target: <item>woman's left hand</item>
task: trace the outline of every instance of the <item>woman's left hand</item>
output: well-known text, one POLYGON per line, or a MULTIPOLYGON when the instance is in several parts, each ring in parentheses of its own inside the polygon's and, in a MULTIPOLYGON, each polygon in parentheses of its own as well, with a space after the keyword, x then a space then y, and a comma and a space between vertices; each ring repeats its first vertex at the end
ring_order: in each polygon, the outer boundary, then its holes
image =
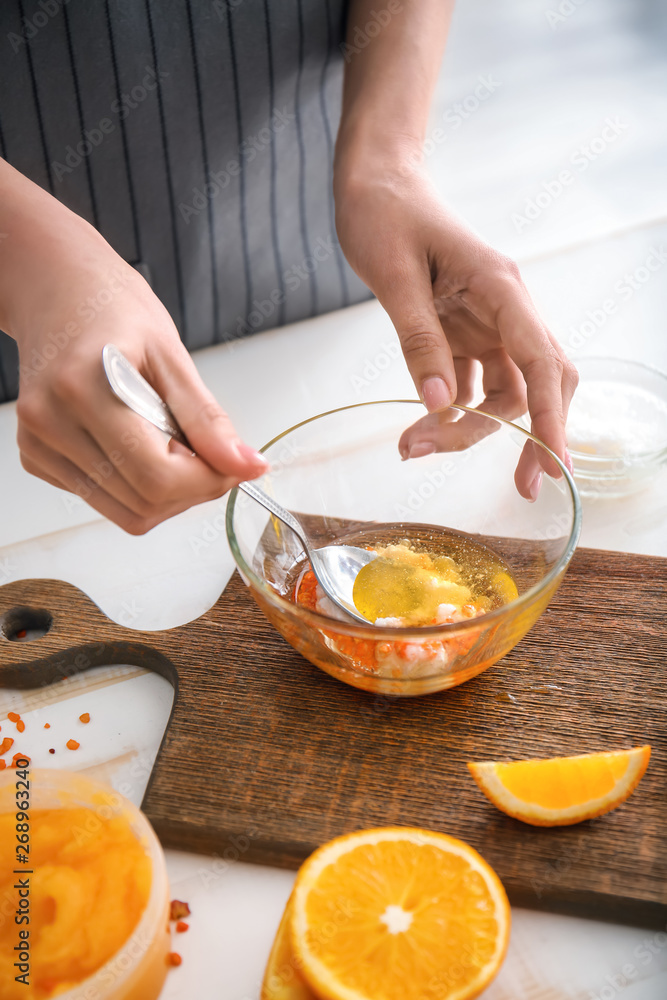
MULTIPOLYGON (((403 434, 399 447, 404 458, 467 446, 489 431, 489 422, 468 414, 454 424, 446 409, 452 402, 467 404, 473 399, 476 362, 482 364, 484 397, 478 408, 510 420, 529 410, 533 431, 567 466, 572 466, 566 446, 565 419, 577 381, 577 372, 537 313, 515 263, 488 245, 442 203, 421 167, 377 169, 353 176, 339 170, 336 182, 336 223, 341 246, 352 267, 378 298, 394 323, 410 373, 429 414, 403 434)), ((557 478, 562 473, 548 456, 540 462, 536 449, 525 447, 515 477, 518 490, 527 499, 537 499, 543 470, 557 478)))

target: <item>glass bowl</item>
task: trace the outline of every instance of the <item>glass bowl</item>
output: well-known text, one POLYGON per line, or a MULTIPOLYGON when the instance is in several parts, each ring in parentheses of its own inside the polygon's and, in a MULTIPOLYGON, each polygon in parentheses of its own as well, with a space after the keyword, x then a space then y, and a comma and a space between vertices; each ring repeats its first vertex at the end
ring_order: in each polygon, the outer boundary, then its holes
POLYGON ((583 496, 622 497, 643 488, 667 462, 667 376, 655 368, 633 361, 612 358, 586 357, 575 361, 581 378, 571 405, 567 425, 568 446, 573 460, 575 482, 583 496))
MULTIPOLYGON (((76 825, 72 832, 77 844, 81 842, 79 838, 95 837, 100 821, 122 816, 143 847, 151 862, 152 880, 147 904, 131 935, 117 952, 93 974, 64 992, 56 987, 54 995, 62 1000, 158 1000, 168 971, 167 957, 170 950, 169 911, 169 888, 164 855, 160 844, 148 820, 136 806, 109 786, 80 774, 64 770, 28 768, 29 812, 33 828, 36 810, 85 807, 91 811, 88 829, 76 825)), ((17 772, 13 767, 0 771, 0 814, 16 812, 17 803, 17 772)), ((33 914, 33 928, 29 942, 34 950, 39 930, 39 914, 33 914)), ((18 942, 18 927, 14 927, 11 944, 18 942)), ((19 795, 26 797, 25 786, 20 786, 19 795)), ((29 878, 39 879, 38 867, 29 878)))
MULTIPOLYGON (((546 453, 547 449, 528 432, 507 421, 487 415, 466 448, 453 434, 449 450, 402 462, 397 445, 402 432, 427 413, 419 401, 395 400, 357 404, 327 412, 293 426, 262 448, 271 469, 257 481, 274 499, 298 515, 320 544, 368 544, 374 540, 423 539, 439 529, 487 547, 504 562, 516 584, 518 597, 478 617, 449 624, 409 628, 383 627, 339 620, 293 602, 295 568, 304 554, 295 535, 257 503, 235 488, 227 507, 227 537, 240 574, 266 617, 292 646, 323 671, 357 688, 388 695, 415 696, 452 687, 478 675, 510 651, 534 624, 560 584, 580 533, 581 509, 575 485, 566 468, 553 456, 563 476, 558 480, 545 476, 537 502, 528 502, 519 495, 513 480, 517 460, 526 442, 546 453)), ((469 408, 450 407, 449 419, 462 418, 469 408)))

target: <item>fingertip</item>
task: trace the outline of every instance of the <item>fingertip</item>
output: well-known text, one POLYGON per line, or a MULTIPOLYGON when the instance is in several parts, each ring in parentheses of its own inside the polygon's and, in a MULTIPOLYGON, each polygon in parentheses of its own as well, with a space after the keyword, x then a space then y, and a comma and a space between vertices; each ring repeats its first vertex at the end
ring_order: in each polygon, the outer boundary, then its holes
POLYGON ((429 412, 437 412, 448 408, 457 394, 452 392, 443 378, 439 376, 433 376, 424 380, 421 389, 421 397, 424 404, 429 412))
POLYGON ((524 445, 514 475, 514 481, 518 492, 524 499, 533 502, 537 497, 541 483, 542 469, 537 453, 539 448, 529 439, 524 445), (534 495, 532 488, 538 479, 537 491, 534 495))
POLYGON ((535 448, 540 467, 553 479, 558 480, 562 478, 563 474, 559 461, 567 466, 566 456, 567 452, 563 428, 552 421, 533 421, 532 433, 549 451, 537 446, 535 448))
POLYGON ((246 479, 253 479, 267 472, 269 468, 267 459, 249 445, 234 436, 227 438, 215 438, 205 441, 201 441, 197 453, 199 457, 221 475, 239 480, 246 479))
POLYGON ((534 498, 531 494, 531 481, 527 477, 525 471, 518 468, 517 469, 514 476, 514 480, 517 491, 522 498, 530 502, 534 502, 534 498))
POLYGON ((244 462, 261 471, 256 473, 258 475, 268 470, 269 466, 268 460, 259 452, 254 449, 249 445, 242 441, 238 441, 235 445, 235 449, 244 462))
POLYGON ((538 499, 543 479, 543 472, 539 472, 533 479, 528 488, 528 497, 529 501, 534 503, 538 499))

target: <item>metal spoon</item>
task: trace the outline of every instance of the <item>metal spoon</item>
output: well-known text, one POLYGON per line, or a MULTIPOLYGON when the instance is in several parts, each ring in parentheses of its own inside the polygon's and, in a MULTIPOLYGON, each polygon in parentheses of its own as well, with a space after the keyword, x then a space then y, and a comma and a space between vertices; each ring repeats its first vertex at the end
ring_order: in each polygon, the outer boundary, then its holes
MULTIPOLYGON (((278 503, 253 482, 243 480, 237 487, 263 506, 291 529, 298 537, 318 581, 328 597, 348 615, 368 626, 369 620, 358 613, 352 597, 353 586, 359 570, 378 556, 368 550, 348 545, 332 545, 313 547, 303 526, 293 514, 278 503)), ((112 390, 121 401, 162 431, 194 452, 169 408, 157 393, 114 344, 107 344, 102 351, 103 367, 112 390)))

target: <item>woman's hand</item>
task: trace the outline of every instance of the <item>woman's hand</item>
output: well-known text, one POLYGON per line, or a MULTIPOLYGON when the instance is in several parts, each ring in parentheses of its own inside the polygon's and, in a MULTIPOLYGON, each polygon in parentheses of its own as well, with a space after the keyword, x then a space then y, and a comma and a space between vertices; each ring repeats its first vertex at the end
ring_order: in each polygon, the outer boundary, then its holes
POLYGON ((168 314, 142 277, 121 259, 94 229, 15 171, 12 176, 0 171, 0 207, 24 205, 23 211, 8 209, 2 225, 9 234, 2 251, 8 255, 4 279, 0 279, 0 323, 19 343, 20 384, 17 408, 19 446, 25 470, 84 499, 94 508, 132 534, 139 534, 192 505, 220 496, 243 479, 256 477, 267 468, 264 459, 240 440, 229 419, 202 382, 168 314), (197 454, 170 440, 113 396, 102 367, 102 349, 107 342, 114 343, 166 401, 197 454), (2 199, 10 187, 12 197, 2 199))
MULTIPOLYGON (((476 362, 482 364, 484 399, 478 408, 511 420, 529 409, 533 432, 568 466, 572 465, 566 448, 565 419, 577 381, 576 370, 537 314, 515 264, 481 240, 442 203, 420 166, 407 160, 386 167, 366 164, 362 171, 349 169, 345 163, 339 163, 336 176, 336 220, 340 243, 352 267, 373 291, 395 325, 409 369, 418 392, 431 414, 404 433, 399 445, 404 458, 468 446, 491 429, 488 421, 467 414, 457 423, 446 409, 452 401, 467 405, 473 397, 476 362)), ((522 454, 515 477, 518 490, 526 499, 536 499, 543 472, 535 449, 528 443, 522 454)), ((549 475, 561 476, 557 464, 546 457, 542 465, 549 475)))

